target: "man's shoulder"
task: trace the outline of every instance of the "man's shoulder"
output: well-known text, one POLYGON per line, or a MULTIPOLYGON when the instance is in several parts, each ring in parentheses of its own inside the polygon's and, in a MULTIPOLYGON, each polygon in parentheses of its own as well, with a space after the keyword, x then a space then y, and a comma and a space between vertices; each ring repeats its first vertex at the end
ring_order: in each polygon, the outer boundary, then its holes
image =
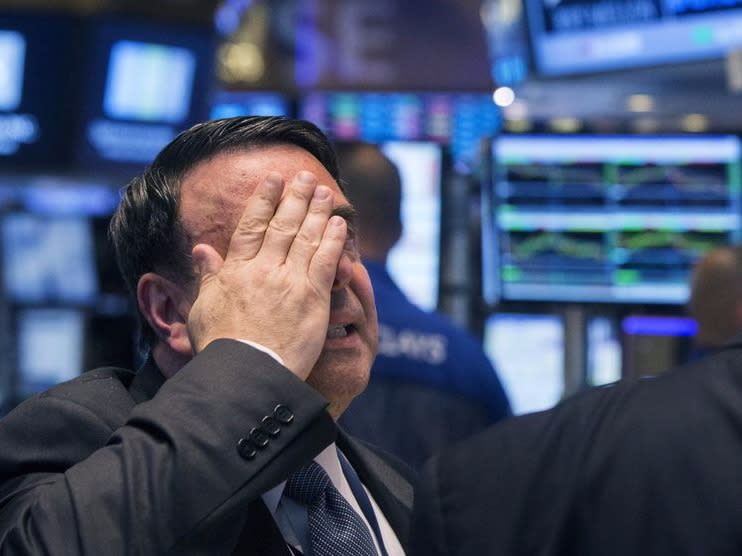
POLYGON ((542 452, 554 461, 563 460, 567 467, 584 465, 585 458, 602 460, 611 457, 618 461, 635 455, 642 458, 655 451, 667 458, 677 457, 678 452, 688 453, 702 450, 703 446, 720 443, 725 436, 742 427, 742 349, 732 349, 667 372, 660 376, 626 380, 577 393, 549 410, 509 419, 466 441, 459 452, 465 461, 472 455, 493 452, 510 453, 512 459, 520 453, 525 461, 542 452))
POLYGON ((85 372, 73 379, 59 384, 25 400, 0 421, 0 429, 18 423, 27 423, 36 427, 47 425, 60 426, 66 419, 85 420, 97 423, 113 430, 123 422, 133 406, 134 402, 127 389, 136 375, 134 371, 116 367, 102 367, 85 372))
POLYGON ((398 475, 399 479, 411 484, 418 478, 415 470, 397 456, 377 445, 342 431, 338 438, 338 444, 344 452, 348 452, 350 457, 354 461, 354 465, 358 465, 360 460, 361 464, 383 476, 393 474, 398 475))
POLYGON ((70 381, 60 384, 21 403, 0 421, 0 477, 11 477, 37 469, 46 471, 55 470, 62 471, 104 445, 113 431, 125 421, 134 403, 126 388, 135 374, 130 371, 109 367, 89 371, 70 381))
POLYGON ((56 400, 88 408, 91 412, 100 415, 104 415, 111 412, 120 407, 125 408, 128 412, 134 404, 132 399, 127 389, 136 375, 136 371, 115 367, 99 367, 85 372, 73 379, 59 384, 29 400, 29 403, 40 403, 56 400))

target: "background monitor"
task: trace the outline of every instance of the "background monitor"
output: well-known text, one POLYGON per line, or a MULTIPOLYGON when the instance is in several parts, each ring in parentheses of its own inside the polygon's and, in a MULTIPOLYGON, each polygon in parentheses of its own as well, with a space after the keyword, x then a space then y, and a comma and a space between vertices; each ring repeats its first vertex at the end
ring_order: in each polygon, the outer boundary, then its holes
POLYGON ((678 304, 686 303, 689 293, 689 270, 709 248, 740 240, 741 197, 740 140, 733 136, 606 136, 502 135, 492 142, 493 178, 486 196, 486 221, 495 228, 483 233, 484 292, 497 292, 505 300, 678 304))
POLYGON ((18 372, 16 380, 16 390, 19 397, 23 398, 44 390, 58 383, 78 376, 83 370, 84 322, 83 313, 74 309, 48 308, 21 309, 17 315, 17 346, 18 372))
POLYGON ((68 16, 54 16, 37 13, 0 14, 0 166, 14 170, 31 168, 37 171, 66 164, 70 159, 69 136, 74 124, 75 111, 69 108, 80 87, 76 64, 80 56, 78 39, 81 34, 81 19, 68 16))
POLYGON ((558 403, 564 392, 564 328, 562 319, 556 314, 495 313, 485 320, 483 341, 485 351, 494 364, 508 396, 514 415, 547 409, 558 403))
POLYGON ((85 304, 93 302, 97 294, 97 282, 92 232, 89 220, 85 217, 40 215, 28 213, 12 213, 1 216, 0 227, 2 232, 3 274, 5 293, 13 303, 58 303, 85 304))
POLYGON ((478 157, 480 141, 498 131, 500 124, 499 112, 490 92, 320 92, 308 93, 300 102, 299 117, 313 122, 334 140, 377 142, 397 140, 408 141, 433 141, 449 145, 454 160, 465 162, 478 157))
POLYGON ((140 21, 97 19, 91 18, 87 46, 84 104, 80 112, 82 116, 78 154, 79 162, 87 167, 126 169, 127 165, 143 168, 179 132, 193 124, 208 118, 208 88, 213 79, 213 60, 215 48, 211 31, 195 27, 158 25, 140 21))
POLYGON ((440 259, 441 197, 442 155, 440 146, 434 143, 414 142, 389 142, 381 145, 383 152, 392 160, 399 170, 402 183, 402 199, 401 214, 403 229, 402 237, 389 253, 387 263, 388 272, 411 301, 425 310, 433 310, 437 307, 439 289, 440 259))
POLYGON ((678 0, 659 2, 648 0, 572 0, 564 2, 541 0, 526 0, 527 17, 536 69, 542 74, 550 76, 717 58, 721 59, 728 53, 742 45, 742 3, 738 0, 723 1, 713 0, 704 1, 678 0))

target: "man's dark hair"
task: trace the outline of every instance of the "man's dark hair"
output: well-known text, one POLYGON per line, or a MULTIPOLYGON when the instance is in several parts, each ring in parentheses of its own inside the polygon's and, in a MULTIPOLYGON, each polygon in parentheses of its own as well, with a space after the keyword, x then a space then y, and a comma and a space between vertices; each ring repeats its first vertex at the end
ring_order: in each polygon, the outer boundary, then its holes
MULTIPOLYGON (((248 116, 216 120, 198 124, 181 133, 161 151, 143 174, 133 179, 124 189, 121 200, 110 221, 109 234, 115 249, 119 269, 130 292, 135 300, 138 281, 146 272, 156 272, 179 284, 187 284, 194 278, 191 257, 191 240, 179 219, 180 189, 183 178, 199 164, 217 155, 276 145, 294 145, 306 150, 316 158, 339 184, 338 166, 335 152, 325 135, 313 123, 279 117, 248 116)), ((140 346, 145 351, 153 345, 157 335, 139 314, 140 346)))

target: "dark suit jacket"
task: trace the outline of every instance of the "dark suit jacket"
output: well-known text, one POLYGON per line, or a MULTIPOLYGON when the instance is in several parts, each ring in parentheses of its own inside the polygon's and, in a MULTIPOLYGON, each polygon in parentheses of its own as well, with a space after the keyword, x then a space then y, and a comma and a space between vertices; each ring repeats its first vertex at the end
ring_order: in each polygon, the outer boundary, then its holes
MULTIPOLYGON (((147 365, 137 374, 120 369, 105 368, 92 371, 23 403, 0 422, 0 555, 36 554, 103 555, 166 555, 289 554, 286 545, 260 497, 336 439, 337 428, 325 410, 327 403, 318 393, 265 354, 237 341, 220 340, 213 343, 167 382, 153 365, 147 365), (246 438, 279 404, 287 408, 294 418, 250 458, 236 448, 239 439, 246 438)), ((412 489, 404 470, 341 432, 336 441, 366 484, 402 542, 406 539, 412 489)))
POLYGON ((737 345, 659 378, 622 383, 581 393, 549 411, 523 416, 497 425, 426 464, 417 492, 413 524, 413 555, 477 555, 722 556, 742 555, 742 343, 737 345))

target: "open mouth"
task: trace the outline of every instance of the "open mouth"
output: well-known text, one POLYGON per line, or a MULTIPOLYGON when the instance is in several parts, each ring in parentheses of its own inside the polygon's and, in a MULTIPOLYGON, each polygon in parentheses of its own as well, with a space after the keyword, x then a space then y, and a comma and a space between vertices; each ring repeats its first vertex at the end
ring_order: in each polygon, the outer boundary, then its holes
POLYGON ((328 328, 326 339, 338 338, 342 338, 348 336, 354 330, 354 326, 351 324, 331 324, 328 328))

